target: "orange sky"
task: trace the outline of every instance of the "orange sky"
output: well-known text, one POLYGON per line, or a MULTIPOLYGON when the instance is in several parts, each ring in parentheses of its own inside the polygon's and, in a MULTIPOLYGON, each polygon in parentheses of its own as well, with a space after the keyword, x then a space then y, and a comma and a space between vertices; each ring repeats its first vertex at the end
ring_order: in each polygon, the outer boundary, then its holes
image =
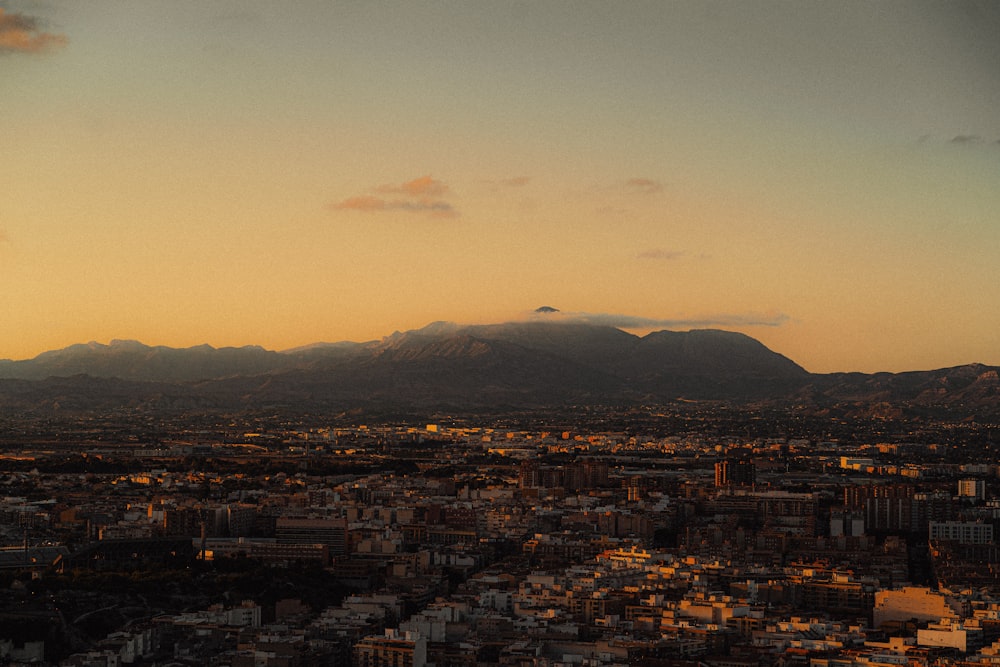
POLYGON ((813 371, 913 370, 976 362, 1000 364, 1000 269, 1000 47, 995 42, 1000 10, 977 3, 529 3, 176 3, 6 2, 0 18, 0 184, 0 357, 19 359, 82 341, 128 338, 169 346, 258 344, 280 350, 317 341, 366 340, 436 321, 495 322, 517 318, 541 305, 679 330, 708 326, 743 331, 813 371))

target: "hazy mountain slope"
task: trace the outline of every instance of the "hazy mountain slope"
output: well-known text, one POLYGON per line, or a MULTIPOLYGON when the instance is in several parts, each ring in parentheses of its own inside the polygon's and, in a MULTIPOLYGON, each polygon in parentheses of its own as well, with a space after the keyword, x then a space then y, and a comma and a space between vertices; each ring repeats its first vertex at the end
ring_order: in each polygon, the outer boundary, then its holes
POLYGON ((800 366, 782 355, 775 353, 756 340, 741 333, 716 330, 695 330, 687 332, 662 331, 651 333, 642 338, 630 360, 629 370, 648 369, 652 364, 657 370, 688 374, 711 373, 727 373, 760 378, 791 378, 802 379, 808 377, 808 372, 800 366))
POLYGON ((331 405, 380 404, 479 406, 494 405, 552 405, 574 400, 592 400, 602 402, 622 391, 622 383, 619 379, 558 357, 541 354, 503 341, 482 340, 462 334, 441 339, 427 339, 420 345, 412 339, 401 345, 383 346, 364 355, 338 360, 325 365, 254 378, 234 378, 204 384, 210 392, 239 393, 267 404, 331 405))
POLYGON ((462 331, 478 338, 503 341, 550 355, 564 358, 576 363, 601 369, 607 372, 618 373, 621 361, 628 356, 639 341, 638 337, 613 327, 570 323, 526 322, 465 327, 462 331))
POLYGON ((238 375, 258 374, 289 366, 288 358, 257 346, 216 348, 206 345, 182 349, 161 346, 151 347, 135 341, 116 340, 107 345, 92 342, 43 353, 30 360, 18 361, 0 360, 0 378, 23 379, 42 379, 53 376, 66 377, 82 374, 98 377, 114 377, 131 380, 179 382, 238 375))
POLYGON ((182 384, 131 381, 117 378, 101 378, 84 375, 67 377, 51 377, 44 380, 0 380, 0 412, 44 413, 83 413, 93 411, 142 411, 154 409, 193 409, 207 407, 199 396, 182 384))
POLYGON ((793 398, 811 409, 835 410, 847 416, 870 414, 876 409, 898 414, 958 415, 968 418, 1000 417, 1000 369, 980 364, 970 364, 950 368, 899 373, 837 373, 811 376, 809 384, 793 398))
POLYGON ((697 330, 688 332, 663 331, 651 333, 642 338, 620 368, 620 373, 655 395, 682 395, 689 398, 759 398, 783 394, 806 383, 810 377, 808 372, 787 358, 770 350, 754 339, 739 333, 714 330, 697 330))
POLYGON ((6 410, 173 409, 241 409, 342 410, 365 406, 468 409, 598 404, 621 405, 689 399, 762 402, 805 412, 845 416, 956 415, 967 419, 1000 414, 1000 382, 996 368, 977 365, 908 373, 814 375, 744 334, 714 330, 680 332, 662 331, 639 337, 611 327, 548 322, 466 326, 438 322, 418 330, 395 333, 379 341, 314 345, 279 353, 256 347, 214 349, 208 345, 184 349, 149 347, 133 341, 79 345, 43 354, 31 360, 0 362, 0 379, 0 392, 0 407, 6 410))

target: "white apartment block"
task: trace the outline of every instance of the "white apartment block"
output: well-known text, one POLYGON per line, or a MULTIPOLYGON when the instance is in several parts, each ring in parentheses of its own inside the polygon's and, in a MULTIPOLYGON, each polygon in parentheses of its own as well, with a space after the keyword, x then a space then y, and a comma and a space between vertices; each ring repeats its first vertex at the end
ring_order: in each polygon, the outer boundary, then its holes
POLYGON ((962 544, 987 544, 993 542, 993 524, 974 522, 959 522, 955 521, 943 522, 937 522, 931 521, 929 525, 929 536, 930 540, 951 541, 958 542, 962 544))

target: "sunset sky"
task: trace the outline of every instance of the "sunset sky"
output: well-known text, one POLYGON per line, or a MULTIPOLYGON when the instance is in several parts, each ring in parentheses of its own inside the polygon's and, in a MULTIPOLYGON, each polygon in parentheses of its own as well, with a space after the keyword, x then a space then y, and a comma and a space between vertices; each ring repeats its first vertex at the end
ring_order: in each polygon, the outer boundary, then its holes
POLYGON ((0 3, 0 358, 22 359, 75 343, 121 338, 168 346, 258 344, 278 350, 319 341, 368 340, 435 321, 498 322, 525 317, 539 305, 560 308, 563 318, 617 323, 635 330, 717 328, 742 331, 815 372, 921 370, 973 362, 1000 363, 1000 2, 455 1, 10 1, 0 3))

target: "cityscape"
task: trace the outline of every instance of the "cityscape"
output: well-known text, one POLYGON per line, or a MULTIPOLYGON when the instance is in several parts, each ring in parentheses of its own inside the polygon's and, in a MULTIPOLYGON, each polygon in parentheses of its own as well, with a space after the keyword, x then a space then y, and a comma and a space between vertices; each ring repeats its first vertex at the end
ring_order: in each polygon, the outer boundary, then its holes
POLYGON ((1000 564, 995 531, 999 518, 996 424, 872 420, 833 421, 694 402, 681 406, 520 411, 499 418, 434 414, 433 424, 361 424, 346 417, 216 414, 5 417, 0 498, 3 659, 10 664, 111 665, 310 665, 416 667, 459 665, 557 666, 994 665, 1000 648, 1000 564))

